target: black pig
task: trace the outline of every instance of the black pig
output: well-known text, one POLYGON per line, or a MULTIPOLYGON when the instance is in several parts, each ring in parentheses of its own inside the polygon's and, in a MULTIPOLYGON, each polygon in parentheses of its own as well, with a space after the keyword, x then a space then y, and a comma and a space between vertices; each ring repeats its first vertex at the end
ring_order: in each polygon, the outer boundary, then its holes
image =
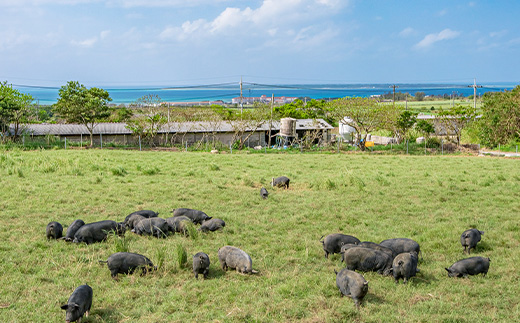
POLYGON ((252 259, 247 253, 240 249, 232 246, 223 246, 218 251, 218 255, 219 261, 223 270, 227 272, 227 268, 236 269, 237 272, 247 274, 255 274, 259 272, 252 269, 252 259))
POLYGON ((214 231, 221 229, 223 229, 225 227, 225 223, 223 220, 215 218, 213 218, 209 220, 203 222, 201 226, 198 230, 203 232, 214 231))
POLYGON ((409 253, 402 253, 396 256, 393 261, 392 267, 392 271, 395 282, 398 283, 400 278, 402 278, 405 285, 411 277, 415 276, 418 271, 417 268, 418 260, 416 252, 411 252, 409 253))
POLYGON ((360 303, 368 291, 368 283, 361 274, 355 272, 347 269, 342 269, 339 273, 334 270, 336 274, 336 283, 341 293, 341 296, 346 296, 350 297, 354 300, 356 308, 359 310, 360 303))
POLYGON ((84 222, 84 221, 80 219, 76 219, 67 229, 66 234, 64 238, 65 241, 70 242, 74 240, 74 237, 79 228, 86 224, 84 222))
POLYGON ((290 179, 289 178, 285 176, 280 176, 282 177, 272 178, 271 186, 274 187, 282 187, 286 189, 290 189, 289 188, 290 179))
POLYGON ((329 253, 331 254, 340 253, 342 245, 347 244, 357 244, 361 241, 354 236, 337 233, 335 234, 331 234, 326 236, 324 240, 320 241, 322 243, 325 254, 325 258, 328 258, 329 253))
POLYGON ((211 219, 207 214, 201 211, 193 209, 185 208, 177 208, 177 209, 172 210, 174 218, 176 216, 185 216, 191 219, 193 223, 200 224, 205 221, 211 219))
POLYGON ((80 286, 76 288, 69 298, 67 304, 61 306, 61 310, 62 309, 66 311, 66 322, 68 323, 78 321, 76 322, 80 323, 82 318, 84 314, 87 318, 91 308, 93 296, 93 291, 91 287, 86 284, 80 286))
POLYGON ((209 257, 206 253, 202 252, 199 252, 193 256, 193 272, 195 276, 196 279, 198 279, 198 274, 203 274, 205 280, 207 278, 209 271, 210 261, 209 257))
POLYGON ((392 258, 385 252, 373 249, 359 247, 355 247, 349 249, 344 252, 343 257, 347 269, 352 270, 369 271, 373 271, 383 275, 389 275, 392 270, 392 258))
POLYGON ((460 238, 461 245, 465 248, 463 252, 468 254, 469 255, 471 250, 476 248, 477 243, 481 241, 481 237, 484 233, 484 231, 480 231, 476 229, 472 228, 474 229, 470 229, 463 232, 460 238))
POLYGON ((445 269, 448 273, 448 277, 466 277, 469 275, 476 275, 482 273, 485 277, 489 269, 490 262, 490 258, 478 257, 470 257, 456 262, 450 267, 445 269))
POLYGON ((111 277, 117 280, 117 276, 119 273, 124 274, 131 274, 137 269, 141 269, 143 274, 153 270, 157 270, 157 269, 150 260, 146 257, 142 255, 134 253, 124 252, 119 252, 113 254, 108 257, 107 261, 98 261, 101 263, 107 263, 109 269, 111 273, 111 277))
POLYGON ((83 243, 89 244, 106 240, 108 233, 112 232, 116 233, 120 235, 124 235, 125 230, 123 224, 110 220, 102 221, 91 223, 86 224, 80 227, 75 234, 73 242, 78 243, 85 242, 83 243))
POLYGON ((54 221, 49 223, 48 224, 46 228, 46 236, 48 240, 53 239, 60 239, 62 236, 63 232, 63 228, 61 224, 57 222, 54 221))

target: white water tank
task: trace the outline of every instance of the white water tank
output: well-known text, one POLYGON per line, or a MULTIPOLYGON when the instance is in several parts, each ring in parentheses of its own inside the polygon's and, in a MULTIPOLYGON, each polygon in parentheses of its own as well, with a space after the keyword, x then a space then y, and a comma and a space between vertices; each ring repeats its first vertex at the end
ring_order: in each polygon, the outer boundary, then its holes
POLYGON ((296 136, 296 119, 292 118, 282 118, 281 120, 280 131, 281 136, 294 137, 296 136))
POLYGON ((354 121, 353 120, 347 117, 346 117, 339 121, 339 133, 341 137, 343 137, 344 140, 349 141, 353 141, 356 131, 353 127, 347 124, 347 123, 351 123, 354 121))

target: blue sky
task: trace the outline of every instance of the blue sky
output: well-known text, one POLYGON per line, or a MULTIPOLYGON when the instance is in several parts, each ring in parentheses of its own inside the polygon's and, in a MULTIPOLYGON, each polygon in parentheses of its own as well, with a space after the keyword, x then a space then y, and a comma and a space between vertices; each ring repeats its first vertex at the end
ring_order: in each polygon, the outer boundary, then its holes
POLYGON ((238 81, 242 75, 244 81, 267 83, 438 83, 471 82, 520 82, 520 24, 518 20, 520 1, 444 0, 428 1, 310 0, 0 0, 0 79, 16 84, 61 86, 71 79, 90 86, 208 84, 238 81))

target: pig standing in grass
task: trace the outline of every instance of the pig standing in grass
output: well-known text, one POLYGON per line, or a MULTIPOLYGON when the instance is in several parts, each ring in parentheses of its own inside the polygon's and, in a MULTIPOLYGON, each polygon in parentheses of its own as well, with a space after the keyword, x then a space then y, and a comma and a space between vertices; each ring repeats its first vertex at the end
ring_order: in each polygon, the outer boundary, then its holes
POLYGON ((54 221, 49 223, 48 224, 46 228, 46 236, 48 240, 53 239, 60 239, 62 236, 63 232, 63 228, 61 224, 57 222, 54 221))
POLYGON ((335 234, 331 234, 325 237, 325 239, 320 241, 322 243, 325 254, 325 258, 328 258, 328 255, 331 254, 340 253, 342 245, 347 244, 357 244, 361 241, 354 236, 337 233, 335 234))
POLYGON ((359 247, 355 247, 349 249, 344 252, 343 257, 347 269, 351 270, 368 271, 374 271, 380 274, 385 275, 390 275, 392 268, 392 258, 385 252, 373 249, 359 247))
POLYGON ((282 187, 286 189, 290 189, 289 188, 290 179, 289 178, 285 176, 280 176, 282 177, 272 178, 271 186, 274 187, 282 187))
POLYGON ((83 316, 84 315, 88 317, 89 312, 91 308, 93 296, 93 291, 91 287, 86 284, 80 286, 76 288, 69 298, 67 304, 61 306, 61 310, 62 309, 66 311, 66 322, 76 322, 80 323, 83 316))
POLYGON ((267 199, 268 197, 268 192, 263 186, 260 191, 260 195, 263 199, 267 199))
POLYGON ((171 217, 166 219, 171 231, 184 234, 186 237, 188 234, 187 226, 191 223, 193 223, 190 218, 189 218, 185 216, 174 216, 176 217, 171 217))
POLYGON ((476 229, 470 229, 463 232, 460 239, 462 245, 464 249, 464 253, 470 254, 470 250, 476 248, 477 243, 481 241, 481 237, 484 233, 484 231, 480 231, 476 229))
POLYGON ((403 279, 405 285, 410 278, 415 276, 418 271, 417 269, 418 259, 416 252, 411 252, 409 253, 402 253, 396 256, 393 261, 392 267, 392 271, 394 279, 396 284, 398 284, 400 278, 404 278, 403 279))
POLYGON ((75 243, 79 243, 83 242, 87 244, 104 241, 107 237, 110 232, 113 232, 119 235, 124 235, 125 229, 123 223, 118 223, 114 221, 108 220, 86 224, 80 227, 75 234, 73 242, 75 243))
POLYGON ((156 217, 152 218, 146 218, 140 221, 135 227, 132 231, 140 235, 151 235, 158 238, 165 238, 171 230, 171 228, 165 219, 156 217))
POLYGON ((209 257, 206 253, 202 252, 199 252, 193 256, 193 272, 195 276, 196 280, 197 279, 199 274, 203 274, 205 280, 207 278, 209 271, 210 261, 209 257))
POLYGON ((466 259, 460 260, 456 262, 450 267, 445 269, 448 273, 448 277, 467 277, 468 275, 472 275, 483 274, 485 277, 489 269, 490 262, 490 258, 478 257, 471 257, 466 259))
POLYGON ((389 248, 394 251, 394 254, 397 255, 401 253, 411 252, 415 251, 419 256, 420 251, 420 247, 418 243, 415 241, 411 239, 405 238, 396 238, 392 239, 388 239, 383 241, 378 245, 389 248))
POLYGON ((191 219, 193 223, 200 224, 205 221, 211 219, 207 214, 201 211, 193 209, 185 208, 177 208, 177 209, 172 210, 174 218, 176 216, 185 216, 191 219))
POLYGON ((223 220, 215 218, 213 218, 209 220, 203 222, 201 226, 198 230, 204 232, 220 230, 224 228, 225 227, 225 223, 223 220))
POLYGON ((67 229, 66 234, 64 238, 65 241, 70 242, 74 240, 74 236, 81 226, 85 225, 84 221, 80 219, 76 219, 67 229))
POLYGON ((240 249, 232 246, 223 246, 218 251, 218 255, 219 261, 223 270, 227 272, 227 268, 236 269, 237 272, 247 274, 254 274, 258 273, 257 271, 252 269, 252 262, 251 258, 247 253, 240 249))
POLYGON ((111 277, 117 280, 117 276, 119 273, 124 274, 131 274, 137 269, 141 269, 143 274, 157 269, 150 260, 146 257, 142 255, 134 253, 124 252, 119 252, 113 254, 108 257, 107 261, 98 261, 101 263, 107 263, 109 269, 111 273, 111 277))
POLYGON ((342 269, 339 273, 334 270, 336 274, 336 283, 341 293, 341 297, 346 296, 350 297, 354 300, 356 308, 359 310, 360 303, 368 291, 368 283, 361 274, 355 272, 347 269, 342 269))

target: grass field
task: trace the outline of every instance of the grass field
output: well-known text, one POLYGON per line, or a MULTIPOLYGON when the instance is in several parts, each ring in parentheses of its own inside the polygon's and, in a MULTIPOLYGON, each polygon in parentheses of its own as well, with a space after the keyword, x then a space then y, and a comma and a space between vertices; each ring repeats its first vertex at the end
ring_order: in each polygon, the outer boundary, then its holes
POLYGON ((21 151, 0 151, 0 312, 0 322, 60 322, 66 315, 60 308, 77 286, 87 283, 95 290, 91 315, 82 322, 160 322, 187 321, 242 322, 246 321, 363 322, 514 322, 520 317, 519 267, 520 259, 520 160, 485 157, 449 156, 380 156, 361 154, 222 154, 91 150, 21 151), (343 267, 338 254, 325 259, 319 240, 321 236, 338 232, 354 235, 361 240, 379 242, 387 238, 408 237, 420 243, 424 259, 419 262, 420 273, 407 285, 396 285, 391 278, 372 273, 363 274, 369 282, 369 291, 358 312, 350 298, 341 298, 335 283, 335 271, 343 267), (176 207, 196 208, 227 222, 223 231, 189 237, 176 235, 160 240, 127 233, 125 240, 111 236, 108 241, 87 246, 46 240, 45 227, 49 221, 58 221, 66 227, 78 218, 91 222, 108 219, 122 221, 128 213, 141 209, 156 210, 165 218, 176 207), (473 255, 492 258, 488 277, 476 276, 465 279, 448 278, 444 268, 464 257, 459 239, 462 232, 472 226, 486 232, 473 255), (112 280, 108 269, 97 262, 124 247, 150 258, 160 269, 152 274, 123 276, 117 281, 112 280), (218 263, 217 250, 228 243, 248 252, 259 275, 244 276, 232 271, 223 272, 218 263), (206 252, 212 261, 209 280, 195 280, 191 271, 191 256, 200 251, 206 252), (267 186, 273 176, 291 177, 290 190, 272 189, 267 186), (180 266, 178 248, 188 251, 188 266, 180 266), (271 192, 268 200, 261 200, 259 190, 263 185, 271 192))
MULTIPOLYGON (((419 113, 430 114, 434 114, 438 113, 440 109, 447 110, 455 105, 468 106, 472 107, 474 103, 472 99, 464 99, 446 100, 442 100, 436 99, 434 100, 412 101, 404 102, 406 101, 397 101, 395 103, 403 106, 407 106, 411 111, 419 113)), ((476 106, 478 111, 480 111, 482 104, 481 100, 478 98, 476 106)))

